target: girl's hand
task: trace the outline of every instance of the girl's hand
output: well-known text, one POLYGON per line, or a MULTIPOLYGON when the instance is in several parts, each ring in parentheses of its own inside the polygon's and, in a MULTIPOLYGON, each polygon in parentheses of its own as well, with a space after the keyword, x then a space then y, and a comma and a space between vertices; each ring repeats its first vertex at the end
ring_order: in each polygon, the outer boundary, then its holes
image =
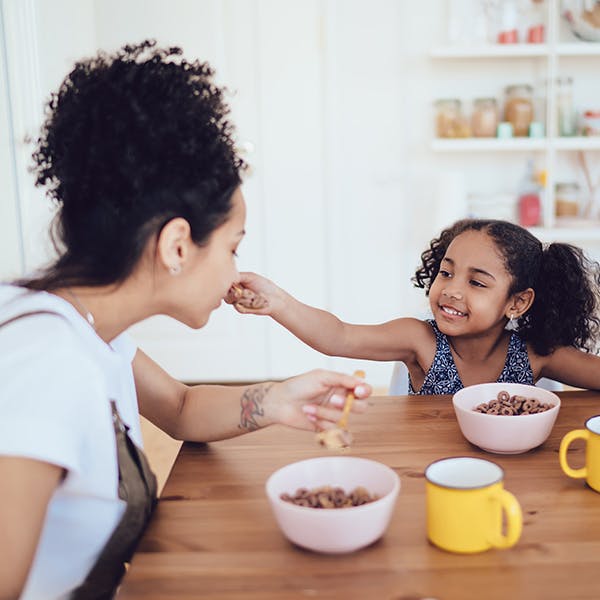
POLYGON ((352 412, 363 413, 367 407, 366 399, 372 392, 371 386, 356 376, 323 370, 314 370, 273 385, 265 399, 269 406, 268 412, 275 422, 301 429, 319 431, 334 428, 341 417, 347 394, 352 391, 356 399, 352 406, 352 412))
POLYGON ((231 287, 225 299, 226 302, 233 305, 237 311, 243 314, 248 314, 271 315, 276 310, 283 306, 285 293, 275 284, 263 276, 249 272, 241 272, 239 282, 231 287))

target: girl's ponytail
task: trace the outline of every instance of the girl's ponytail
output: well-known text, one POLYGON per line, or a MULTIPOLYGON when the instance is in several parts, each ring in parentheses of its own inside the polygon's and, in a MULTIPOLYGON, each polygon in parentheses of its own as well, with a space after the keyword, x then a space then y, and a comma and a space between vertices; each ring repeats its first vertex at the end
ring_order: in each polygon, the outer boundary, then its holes
POLYGON ((589 260, 580 248, 565 243, 552 243, 543 250, 538 273, 534 282, 535 299, 531 308, 522 320, 519 332, 523 338, 529 341, 538 354, 546 355, 559 346, 572 346, 592 352, 596 350, 600 328, 600 320, 598 316, 598 308, 600 284, 600 266, 597 262, 589 260))

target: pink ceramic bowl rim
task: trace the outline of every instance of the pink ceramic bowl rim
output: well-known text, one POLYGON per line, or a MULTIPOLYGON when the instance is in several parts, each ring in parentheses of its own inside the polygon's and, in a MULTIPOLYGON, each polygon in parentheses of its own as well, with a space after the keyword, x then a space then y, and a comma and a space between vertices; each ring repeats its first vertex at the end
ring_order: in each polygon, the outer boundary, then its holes
MULTIPOLYGON (((468 392, 462 393, 466 390, 471 390, 480 386, 496 385, 494 384, 476 384, 476 385, 464 387, 453 395, 452 401, 455 408, 464 412, 473 413, 481 417, 490 419, 498 417, 505 419, 508 417, 519 417, 519 419, 528 418, 535 418, 545 415, 549 415, 560 408, 561 404, 560 397, 553 392, 544 389, 544 396, 548 396, 548 402, 552 402, 553 404, 552 408, 544 412, 526 415, 494 415, 476 412, 473 410, 475 406, 484 402, 490 402, 485 400, 479 401, 471 407, 464 407, 461 403, 468 392)), ((510 387, 510 384, 505 384, 505 387, 510 387)), ((525 384, 516 384, 520 386, 525 384)), ((528 386, 532 387, 536 386, 528 386)))
MULTIPOLYGON (((335 456, 333 457, 318 457, 306 459, 287 464, 281 467, 272 473, 266 481, 265 488, 268 498, 289 510, 307 511, 314 512, 315 508, 296 505, 281 499, 278 493, 271 490, 271 484, 273 479, 284 469, 317 460, 328 459, 350 461, 354 461, 358 460, 377 465, 377 468, 383 468, 392 476, 393 484, 391 489, 383 495, 371 502, 359 506, 347 507, 343 509, 346 515, 347 511, 358 512, 370 510, 382 502, 399 494, 401 483, 399 475, 389 466, 381 462, 370 459, 359 457, 347 457, 335 456)), ((321 512, 327 513, 328 509, 317 509, 321 512)))

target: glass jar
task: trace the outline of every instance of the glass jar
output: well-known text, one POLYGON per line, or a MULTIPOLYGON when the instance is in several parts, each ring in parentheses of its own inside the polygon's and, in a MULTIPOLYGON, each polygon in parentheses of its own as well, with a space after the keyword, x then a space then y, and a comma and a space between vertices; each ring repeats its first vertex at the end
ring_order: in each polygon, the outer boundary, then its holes
POLYGON ((500 10, 500 25, 498 35, 497 42, 501 44, 507 44, 516 43, 519 41, 518 26, 519 17, 517 3, 515 0, 504 0, 498 3, 500 10))
POLYGON ((534 120, 533 93, 533 89, 530 85, 524 84, 508 86, 505 91, 506 96, 504 109, 505 117, 505 121, 510 122, 513 127, 513 134, 517 137, 523 137, 528 135, 530 123, 534 120))
POLYGON ((564 183, 556 183, 555 188, 555 215, 558 217, 577 217, 579 213, 580 187, 576 182, 566 182, 564 183))
POLYGON ((581 125, 582 135, 587 136, 600 136, 600 110, 585 110, 582 115, 581 125))
POLYGON ((497 103, 495 98, 479 98, 474 100, 473 111, 471 119, 471 127, 473 136, 478 137, 495 137, 499 119, 497 103))
POLYGON ((576 132, 576 116, 573 105, 572 90, 572 77, 561 77, 557 79, 557 99, 558 131, 560 136, 574 136, 576 132))
POLYGON ((436 132, 438 137, 443 138, 451 138, 468 137, 470 132, 465 119, 462 114, 462 108, 461 101, 457 99, 440 99, 435 102, 436 116, 436 132))

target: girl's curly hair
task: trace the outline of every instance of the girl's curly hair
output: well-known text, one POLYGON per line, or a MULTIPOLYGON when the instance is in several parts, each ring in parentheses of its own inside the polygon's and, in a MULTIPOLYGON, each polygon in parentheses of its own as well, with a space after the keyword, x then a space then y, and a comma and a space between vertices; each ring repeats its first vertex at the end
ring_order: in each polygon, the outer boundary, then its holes
POLYGON ((512 277, 509 295, 531 287, 535 292, 535 299, 529 311, 518 320, 518 334, 531 343, 537 354, 546 355, 561 346, 573 346, 591 352, 596 351, 600 332, 600 320, 598 316, 598 304, 600 296, 600 265, 595 261, 588 259, 580 248, 565 243, 552 243, 546 247, 526 229, 508 222, 495 220, 467 219, 459 221, 441 232, 440 236, 431 241, 428 249, 421 254, 421 264, 412 279, 414 286, 425 289, 427 295, 440 269, 440 264, 452 240, 467 230, 483 231, 492 238, 504 260, 506 269, 512 277))
POLYGON ((112 55, 102 52, 92 58, 79 61, 47 103, 45 121, 33 155, 36 185, 46 187, 48 196, 59 206, 51 233, 59 258, 37 277, 21 283, 35 289, 52 289, 66 285, 100 285, 123 281, 132 271, 151 235, 155 235, 173 217, 183 217, 190 223, 193 241, 200 245, 206 243, 212 231, 229 217, 232 194, 240 183, 245 164, 235 151, 232 126, 227 119, 229 109, 223 98, 224 91, 212 82, 213 70, 207 63, 183 60, 180 47, 158 48, 154 40, 146 40, 136 45, 126 45, 112 55))

